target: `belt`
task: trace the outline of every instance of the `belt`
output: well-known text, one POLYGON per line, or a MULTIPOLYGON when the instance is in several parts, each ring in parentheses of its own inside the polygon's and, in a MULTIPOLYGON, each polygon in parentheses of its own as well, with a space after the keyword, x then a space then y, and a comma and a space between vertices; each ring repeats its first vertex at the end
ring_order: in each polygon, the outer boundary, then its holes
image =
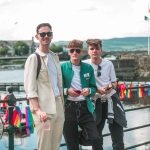
POLYGON ((86 104, 86 100, 80 101, 74 101, 68 100, 65 102, 73 104, 86 104))

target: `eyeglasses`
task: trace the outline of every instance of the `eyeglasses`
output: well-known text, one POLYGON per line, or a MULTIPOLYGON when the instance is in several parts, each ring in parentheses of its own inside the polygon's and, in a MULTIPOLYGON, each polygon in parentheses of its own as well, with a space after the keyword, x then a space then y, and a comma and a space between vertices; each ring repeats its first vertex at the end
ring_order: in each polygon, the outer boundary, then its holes
POLYGON ((97 72, 97 77, 101 76, 101 71, 100 73, 101 69, 101 66, 98 65, 97 72))
POLYGON ((70 53, 74 53, 74 51, 77 51, 75 52, 79 54, 81 51, 80 49, 70 49, 70 51, 69 49, 70 53))
POLYGON ((49 37, 51 37, 53 34, 53 32, 44 32, 40 33, 37 34, 40 34, 41 37, 45 37, 47 35, 49 37))

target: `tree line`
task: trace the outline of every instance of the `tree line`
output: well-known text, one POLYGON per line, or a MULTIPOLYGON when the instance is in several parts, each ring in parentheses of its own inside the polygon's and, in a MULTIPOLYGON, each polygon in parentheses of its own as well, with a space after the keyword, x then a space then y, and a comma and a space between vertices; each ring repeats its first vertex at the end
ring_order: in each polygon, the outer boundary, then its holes
MULTIPOLYGON (((13 56, 11 55, 16 56, 16 55, 19 56, 24 55, 28 55, 30 50, 30 48, 25 42, 21 41, 19 41, 15 42, 13 46, 10 46, 6 43, 8 42, 1 41, 0 44, 0 56, 7 56, 5 55, 9 56, 13 56), (13 52, 9 49, 12 48, 13 50, 13 52)), ((57 46, 54 44, 53 43, 50 47, 50 51, 51 50, 56 53, 61 52, 63 52, 63 47, 61 46, 57 46)))

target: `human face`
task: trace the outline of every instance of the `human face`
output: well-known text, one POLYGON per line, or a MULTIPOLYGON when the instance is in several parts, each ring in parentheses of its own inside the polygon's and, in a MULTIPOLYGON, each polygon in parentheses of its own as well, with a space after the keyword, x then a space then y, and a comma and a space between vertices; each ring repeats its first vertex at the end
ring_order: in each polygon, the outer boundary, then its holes
POLYGON ((37 36, 35 36, 38 41, 39 39, 40 44, 43 45, 48 45, 48 47, 53 37, 52 33, 50 32, 52 32, 50 28, 48 26, 44 26, 42 27, 38 30, 38 33, 38 34, 35 35, 37 36), (48 33, 44 36, 45 37, 41 36, 41 34, 39 34, 39 33, 40 33, 44 34, 42 33, 48 33))
POLYGON ((99 58, 102 53, 102 50, 99 45, 98 47, 93 46, 89 46, 88 49, 88 53, 90 56, 90 57, 94 59, 99 58))
POLYGON ((72 60, 76 61, 81 59, 80 58, 82 54, 82 49, 78 48, 74 48, 76 47, 68 49, 68 53, 70 56, 71 60, 72 60))

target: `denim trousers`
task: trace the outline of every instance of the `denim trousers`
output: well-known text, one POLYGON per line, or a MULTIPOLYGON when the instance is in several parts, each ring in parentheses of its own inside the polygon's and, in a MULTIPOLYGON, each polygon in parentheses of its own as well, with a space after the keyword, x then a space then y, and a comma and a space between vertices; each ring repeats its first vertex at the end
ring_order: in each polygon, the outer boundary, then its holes
POLYGON ((67 100, 65 106, 65 119, 63 132, 65 140, 67 145, 67 149, 70 150, 79 150, 79 144, 83 144, 79 142, 80 140, 80 132, 77 131, 81 128, 84 134, 84 138, 85 140, 89 140, 91 141, 93 150, 102 150, 102 143, 99 141, 102 141, 102 139, 99 135, 96 124, 94 121, 93 115, 90 113, 87 107, 86 100, 84 101, 73 101, 67 100))
MULTIPOLYGON (((123 127, 121 126, 113 120, 113 124, 109 124, 109 129, 111 134, 112 144, 113 150, 124 150, 124 146, 123 137, 124 136, 123 131, 123 127)), ((100 136, 102 136, 102 132, 107 118, 108 107, 108 103, 106 102, 101 103, 101 100, 99 99, 98 98, 96 102, 96 106, 95 110, 97 118, 101 118, 101 120, 97 125, 98 131, 100 136), (101 114, 101 116, 98 115, 101 114), (99 112, 102 111, 101 113, 99 112)))

